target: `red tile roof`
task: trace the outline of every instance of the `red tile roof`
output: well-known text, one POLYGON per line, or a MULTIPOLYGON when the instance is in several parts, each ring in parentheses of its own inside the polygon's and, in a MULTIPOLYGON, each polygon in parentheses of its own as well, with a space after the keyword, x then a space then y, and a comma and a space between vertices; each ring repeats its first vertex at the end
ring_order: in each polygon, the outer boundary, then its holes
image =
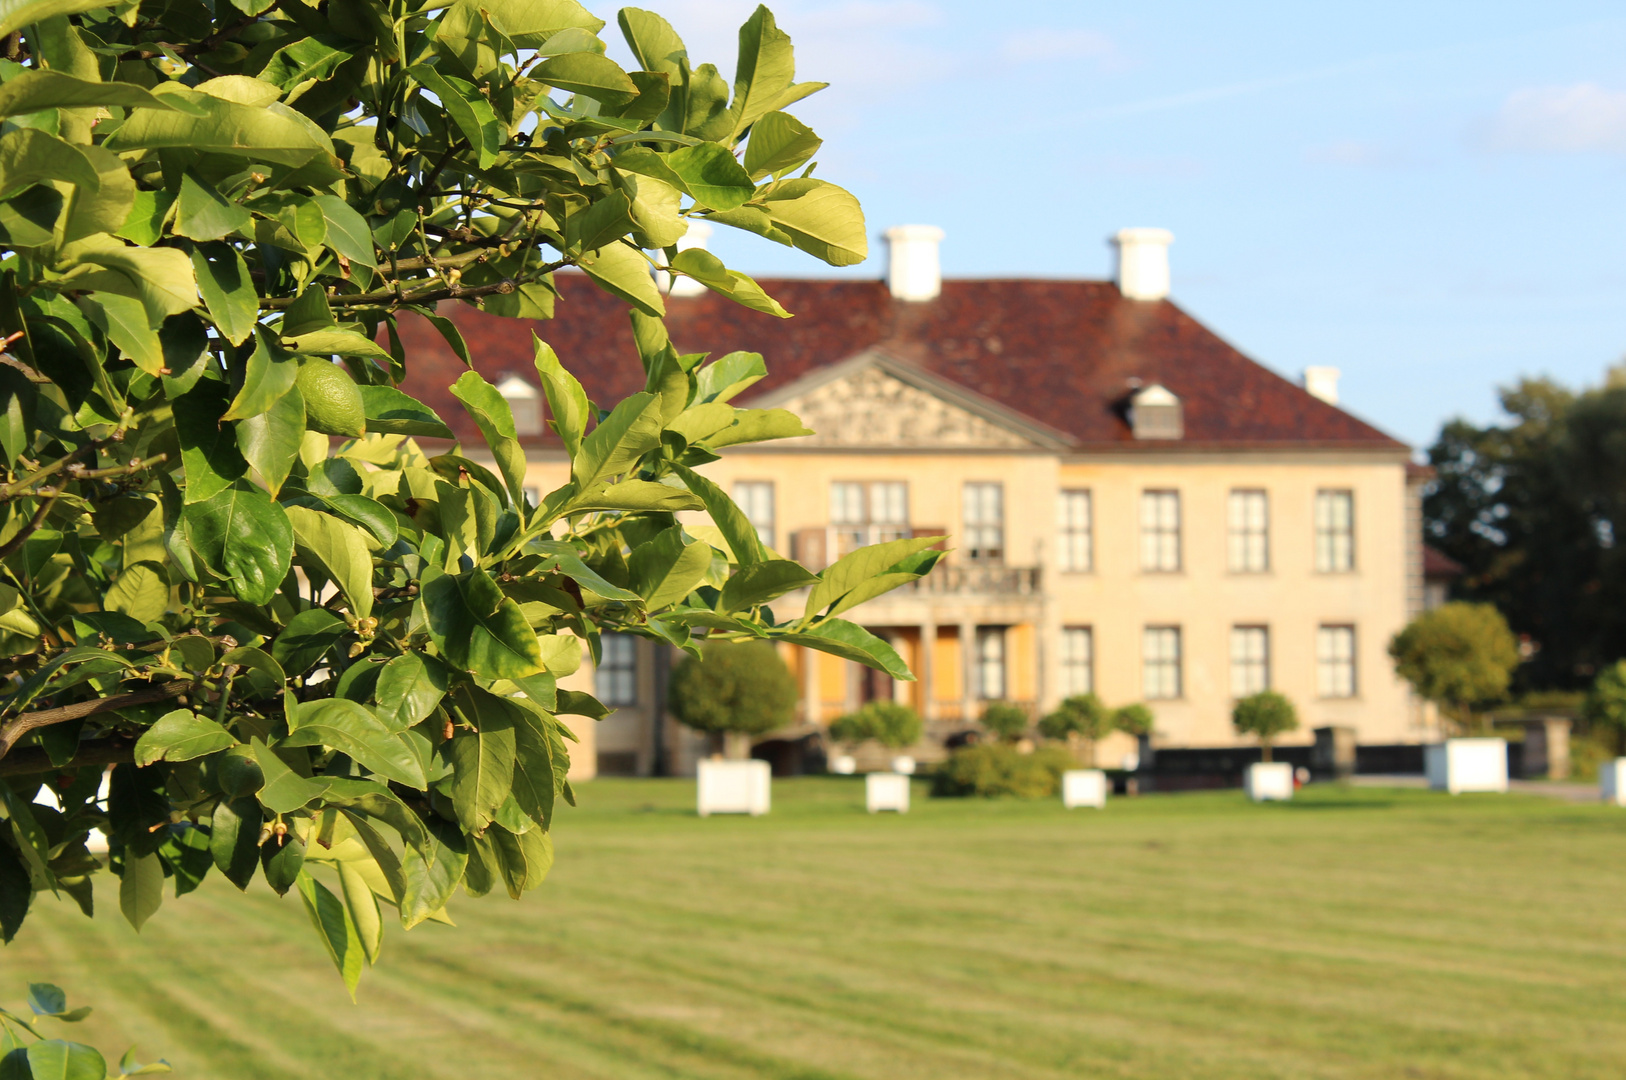
POLYGON ((1425 544, 1423 548, 1423 571, 1425 579, 1434 580, 1449 580, 1461 576, 1464 571, 1463 565, 1435 548, 1425 544))
MULTIPOLYGON (((1126 301, 1111 282, 1044 280, 947 280, 934 302, 896 302, 880 280, 764 279, 760 284, 796 316, 786 321, 747 310, 717 295, 668 299, 667 325, 680 351, 762 352, 770 374, 751 391, 761 394, 870 348, 914 364, 1071 436, 1080 450, 1299 448, 1405 450, 1402 444, 1251 360, 1169 301, 1126 301), (1135 441, 1122 411, 1134 379, 1164 384, 1183 402, 1185 438, 1178 443, 1135 441)), ((624 305, 577 274, 560 274, 556 320, 522 321, 493 316, 455 302, 440 309, 461 327, 478 370, 490 380, 509 371, 533 381, 531 333, 547 341, 603 407, 642 388, 643 378, 624 305)), ((428 403, 464 438, 478 440, 478 433, 446 389, 463 367, 428 322, 407 315, 400 328, 408 353, 406 390, 428 403)))

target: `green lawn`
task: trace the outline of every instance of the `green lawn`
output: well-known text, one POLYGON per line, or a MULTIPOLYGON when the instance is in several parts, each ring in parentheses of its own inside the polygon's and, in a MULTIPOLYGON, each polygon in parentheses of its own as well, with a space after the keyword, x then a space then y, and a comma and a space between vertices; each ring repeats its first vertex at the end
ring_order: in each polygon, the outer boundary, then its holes
POLYGON ((551 880, 520 904, 499 896, 453 903, 462 926, 389 931, 382 963, 363 978, 360 1005, 351 1005, 293 894, 281 901, 257 885, 245 902, 217 877, 134 933, 119 917, 111 889, 95 922, 47 898, 4 957, 4 999, 19 999, 27 979, 52 979, 98 1010, 84 1035, 118 1053, 132 1040, 195 1080, 429 1078, 914 1078, 1235 1077, 1618 1077, 1626 1060, 1626 813, 1529 797, 1449 797, 1414 791, 1311 789, 1290 805, 1248 806, 1237 792, 1117 799, 1102 814, 1031 803, 928 800, 917 783, 915 812, 905 817, 864 815, 861 782, 822 778, 775 782, 775 813, 766 819, 695 818, 692 782, 601 780, 581 788, 582 809, 562 812, 551 880))

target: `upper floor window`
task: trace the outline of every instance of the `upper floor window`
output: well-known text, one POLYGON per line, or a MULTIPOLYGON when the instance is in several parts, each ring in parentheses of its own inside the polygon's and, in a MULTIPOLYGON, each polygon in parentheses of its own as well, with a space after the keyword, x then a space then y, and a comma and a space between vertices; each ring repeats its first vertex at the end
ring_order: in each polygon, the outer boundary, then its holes
POLYGON ((1355 627, 1346 625, 1328 625, 1319 627, 1317 637, 1318 691, 1322 698, 1350 698, 1356 696, 1356 670, 1355 627))
POLYGON ((540 393, 538 389, 522 377, 515 375, 505 375, 499 379, 496 388, 508 405, 514 421, 516 434, 522 436, 540 435, 543 431, 543 424, 540 393))
POLYGON ((1231 632, 1231 690, 1233 697, 1242 698, 1268 689, 1270 684, 1269 630, 1262 626, 1235 626, 1231 632))
POLYGON ((1182 695, 1182 656, 1180 628, 1171 626, 1149 626, 1143 630, 1143 696, 1149 700, 1179 699, 1182 695))
POLYGON ((1317 492, 1315 506, 1315 559, 1317 572, 1338 572, 1354 570, 1355 560, 1353 492, 1348 490, 1322 490, 1317 492))
POLYGON ((1093 570, 1093 535, 1092 493, 1088 490, 1062 490, 1058 503, 1058 536, 1060 568, 1064 571, 1085 572, 1093 570))
POLYGON ((637 639, 631 635, 619 634, 603 634, 600 645, 600 661, 595 672, 595 694, 603 704, 612 708, 635 705, 637 701, 637 639))
POLYGON ((967 557, 977 560, 1000 561, 1004 554, 1003 513, 1003 485, 996 482, 967 482, 962 488, 962 541, 967 557))
POLYGON ((775 533, 775 504, 773 483, 766 481, 737 481, 733 486, 732 497, 753 527, 762 543, 770 548, 774 547, 775 533))
POLYGON ((1141 495, 1141 567, 1143 571, 1162 572, 1173 572, 1181 570, 1181 523, 1179 492, 1171 490, 1146 490, 1141 495))
POLYGON ((1006 693, 1005 631, 1004 627, 979 627, 976 632, 976 661, 975 678, 978 697, 984 700, 1002 700, 1006 693))
POLYGON ((902 482, 836 482, 831 485, 830 521, 836 535, 837 547, 834 557, 840 557, 860 547, 910 536, 907 483, 902 482))
POLYGON ((1093 680, 1093 631, 1091 627, 1066 627, 1062 629, 1060 659, 1062 696, 1091 693, 1094 689, 1093 680))
POLYGON ((1268 494, 1262 490, 1238 489, 1230 492, 1228 507, 1228 567, 1231 572, 1263 572, 1269 569, 1268 494))

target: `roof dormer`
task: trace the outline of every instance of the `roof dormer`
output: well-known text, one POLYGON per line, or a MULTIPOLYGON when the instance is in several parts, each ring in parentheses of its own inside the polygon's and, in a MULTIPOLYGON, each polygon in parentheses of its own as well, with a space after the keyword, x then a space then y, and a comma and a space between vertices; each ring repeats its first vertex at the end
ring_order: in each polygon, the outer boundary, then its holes
POLYGON ((1128 415, 1134 437, 1138 440, 1180 440, 1183 436, 1183 410, 1180 398, 1159 383, 1151 383, 1135 391, 1130 398, 1128 415))

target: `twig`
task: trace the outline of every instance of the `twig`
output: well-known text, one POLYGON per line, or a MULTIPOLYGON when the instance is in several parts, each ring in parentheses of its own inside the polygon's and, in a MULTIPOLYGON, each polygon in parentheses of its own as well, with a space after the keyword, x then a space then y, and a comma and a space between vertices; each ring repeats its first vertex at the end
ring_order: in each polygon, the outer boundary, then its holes
POLYGON ((0 759, 4 759, 18 739, 32 731, 49 726, 128 706, 158 702, 184 693, 194 684, 178 680, 155 688, 81 702, 49 709, 20 714, 0 726, 0 759))
POLYGON ((42 499, 33 517, 9 540, 0 546, 0 560, 7 558, 19 549, 42 525, 57 496, 57 492, 52 489, 41 489, 42 499))
MULTIPOLYGON (((329 297, 330 307, 383 305, 396 306, 429 303, 445 299, 471 299, 493 294, 510 294, 522 284, 531 283, 548 273, 575 264, 567 259, 543 265, 535 270, 523 280, 516 277, 489 284, 474 286, 450 285, 426 289, 416 293, 398 294, 392 290, 329 297)), ((259 303, 263 309, 280 310, 290 307, 296 298, 288 297, 259 297, 259 303)))
POLYGON ((30 747, 21 749, 0 761, 0 776, 27 775, 87 767, 100 767, 134 762, 134 743, 125 741, 99 741, 80 744, 73 758, 66 765, 59 766, 52 762, 44 748, 30 747))

